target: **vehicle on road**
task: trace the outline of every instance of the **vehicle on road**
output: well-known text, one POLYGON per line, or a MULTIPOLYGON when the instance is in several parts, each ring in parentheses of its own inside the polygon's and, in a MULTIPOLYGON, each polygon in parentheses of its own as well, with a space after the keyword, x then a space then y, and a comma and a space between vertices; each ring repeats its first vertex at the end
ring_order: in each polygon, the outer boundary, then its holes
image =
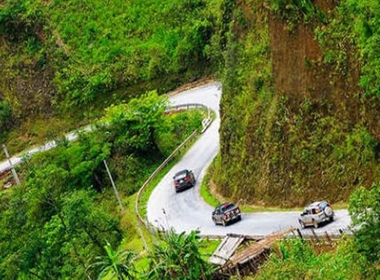
POLYGON ((212 213, 212 219, 215 224, 215 225, 220 224, 224 226, 228 225, 232 222, 239 221, 241 220, 241 212, 239 207, 234 204, 230 202, 226 202, 217 206, 213 212, 212 213))
POLYGON ((186 170, 182 170, 176 173, 173 178, 174 182, 175 190, 177 192, 179 192, 192 187, 195 185, 195 178, 194 174, 191 170, 185 169, 186 170))
POLYGON ((307 226, 313 226, 318 229, 320 223, 329 222, 327 221, 332 222, 334 219, 334 212, 332 208, 331 204, 326 201, 316 201, 305 207, 299 218, 299 222, 302 228, 304 228, 307 226))

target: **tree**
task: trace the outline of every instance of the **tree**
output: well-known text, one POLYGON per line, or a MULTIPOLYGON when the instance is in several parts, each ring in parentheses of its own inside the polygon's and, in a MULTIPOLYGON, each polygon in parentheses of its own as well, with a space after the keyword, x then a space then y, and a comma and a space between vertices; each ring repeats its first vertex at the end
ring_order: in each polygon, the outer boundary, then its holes
POLYGON ((104 276, 111 277, 110 280, 115 278, 119 280, 126 279, 136 279, 135 274, 135 269, 133 264, 133 260, 135 255, 132 251, 117 249, 119 250, 113 250, 111 244, 107 241, 104 247, 106 255, 96 257, 97 261, 90 266, 90 268, 101 267, 98 275, 98 279, 103 279, 104 276))
POLYGON ((113 143, 116 150, 124 154, 128 153, 149 151, 154 150, 157 148, 154 137, 155 130, 161 125, 163 113, 165 111, 168 100, 153 91, 138 99, 133 99, 127 104, 121 104, 116 106, 112 106, 107 109, 106 114, 103 120, 107 124, 104 128, 109 136, 108 141, 113 143))
POLYGON ((349 212, 351 216, 354 228, 358 228, 355 232, 355 242, 358 248, 358 251, 364 255, 368 261, 378 267, 378 273, 380 266, 380 184, 375 182, 369 190, 363 187, 356 190, 351 196, 349 204, 349 212))
POLYGON ((183 232, 178 235, 172 230, 164 236, 159 244, 155 245, 153 251, 149 254, 150 264, 150 272, 147 273, 146 278, 149 279, 184 279, 188 280, 209 279, 212 272, 211 267, 202 257, 201 253, 199 252, 200 240, 198 237, 199 231, 193 231, 187 235, 183 232))
POLYGON ((90 260, 99 255, 103 248, 101 240, 109 240, 113 243, 120 242, 122 232, 119 226, 119 221, 105 210, 104 200, 99 198, 98 193, 90 189, 78 189, 85 186, 77 186, 67 171, 51 163, 45 167, 41 166, 41 170, 36 169, 25 182, 26 187, 22 185, 9 194, 10 199, 1 201, 5 206, 0 212, 0 222, 1 226, 0 235, 0 278, 11 279, 84 279, 89 277, 87 269, 90 264, 90 260))

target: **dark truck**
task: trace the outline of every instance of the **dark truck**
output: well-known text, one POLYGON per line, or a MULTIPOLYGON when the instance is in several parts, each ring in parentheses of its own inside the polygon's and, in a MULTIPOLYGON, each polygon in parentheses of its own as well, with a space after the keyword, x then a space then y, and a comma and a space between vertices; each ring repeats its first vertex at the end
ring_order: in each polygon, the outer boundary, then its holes
POLYGON ((212 219, 215 224, 215 225, 220 224, 224 226, 225 226, 232 222, 241 220, 241 213, 240 208, 232 203, 228 202, 227 202, 219 205, 218 205, 212 213, 212 219))

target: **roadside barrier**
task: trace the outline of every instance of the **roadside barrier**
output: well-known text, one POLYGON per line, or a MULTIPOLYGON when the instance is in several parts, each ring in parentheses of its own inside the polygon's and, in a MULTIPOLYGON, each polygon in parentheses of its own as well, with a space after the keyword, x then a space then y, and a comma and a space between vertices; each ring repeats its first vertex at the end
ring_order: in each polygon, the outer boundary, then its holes
MULTIPOLYGON (((195 130, 191 135, 184 140, 184 142, 179 145, 160 165, 149 177, 138 191, 135 202, 135 213, 139 221, 149 230, 148 222, 140 215, 139 210, 139 205, 141 196, 143 192, 147 186, 157 175, 179 152, 183 148, 194 138, 199 134, 198 130, 195 130)), ((212 122, 210 108, 202 104, 194 103, 185 104, 172 106, 170 106, 164 111, 168 112, 194 108, 203 108, 207 110, 207 116, 202 122, 202 130, 199 132, 203 134, 212 122)))

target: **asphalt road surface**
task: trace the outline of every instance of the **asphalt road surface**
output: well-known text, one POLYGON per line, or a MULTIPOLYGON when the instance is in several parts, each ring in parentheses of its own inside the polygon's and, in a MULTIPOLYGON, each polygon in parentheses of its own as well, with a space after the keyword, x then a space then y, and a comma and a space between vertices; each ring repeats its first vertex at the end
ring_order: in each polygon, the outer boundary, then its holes
MULTIPOLYGON (((201 103, 213 109, 216 114, 216 119, 179 162, 170 170, 156 187, 149 199, 147 209, 147 220, 152 226, 164 230, 173 229, 178 233, 199 230, 201 236, 224 236, 231 233, 259 237, 265 236, 274 232, 291 227, 299 228, 298 219, 300 212, 277 212, 243 213, 241 221, 224 227, 214 225, 211 219, 212 207, 202 200, 199 191, 199 187, 208 167, 218 152, 220 119, 219 114, 219 104, 221 96, 221 85, 216 82, 182 92, 170 98, 173 105, 189 103, 201 103), (190 169, 194 172, 197 182, 195 187, 179 193, 175 192, 172 178, 176 172, 184 169, 190 169)), ((317 229, 313 229, 318 235, 331 234, 339 234, 340 230, 347 230, 351 220, 347 210, 335 210, 335 218, 334 222, 322 225, 317 229)), ((311 228, 301 229, 304 235, 312 234, 311 228)))

